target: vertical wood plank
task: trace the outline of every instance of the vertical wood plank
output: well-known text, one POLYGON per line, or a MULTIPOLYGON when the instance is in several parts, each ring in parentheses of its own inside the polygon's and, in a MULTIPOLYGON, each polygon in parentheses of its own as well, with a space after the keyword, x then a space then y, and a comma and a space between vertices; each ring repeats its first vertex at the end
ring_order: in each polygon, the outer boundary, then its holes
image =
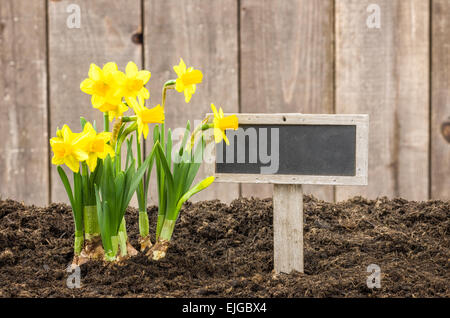
POLYGON ((302 185, 289 185, 275 184, 273 196, 273 215, 274 237, 274 267, 276 273, 289 273, 295 270, 303 273, 304 269, 303 248, 303 194, 302 185))
MULTIPOLYGON (((145 60, 146 68, 153 72, 149 84, 151 92, 150 107, 161 103, 161 89, 165 81, 176 78, 173 68, 183 58, 187 65, 201 70, 204 75, 203 82, 197 86, 197 90, 189 104, 185 103, 183 94, 173 90, 169 91, 166 104, 166 127, 183 131, 189 118, 191 125, 202 120, 206 113, 211 112, 210 104, 214 103, 217 107, 221 106, 226 112, 238 112, 238 78, 237 51, 238 47, 237 20, 237 0, 217 0, 213 1, 193 0, 144 0, 145 13, 144 20, 145 25, 144 34, 145 60)), ((239 196, 239 186, 235 184, 216 183, 193 197, 193 201, 209 199, 219 199, 228 203, 239 196)), ((157 178, 153 178, 150 198, 150 202, 156 203, 157 195, 155 183, 157 178)), ((196 180, 206 177, 203 165, 196 180)), ((151 147, 153 141, 147 140, 147 150, 151 147)))
POLYGON ((450 117, 450 23, 450 1, 444 0, 433 0, 432 5, 432 105, 432 114, 431 163, 432 167, 431 182, 431 195, 433 199, 450 200, 450 145, 445 141, 440 132, 442 122, 450 117))
MULTIPOLYGON (((49 1, 49 52, 50 74, 50 98, 51 132, 55 133, 56 129, 66 123, 75 131, 81 131, 79 120, 81 115, 90 121, 95 120, 101 128, 104 119, 102 113, 92 107, 89 95, 82 92, 79 87, 81 81, 87 77, 90 64, 94 63, 100 66, 110 61, 115 61, 123 72, 128 61, 133 61, 140 67, 142 58, 141 53, 142 49, 141 45, 134 44, 131 40, 133 34, 141 28, 141 0, 117 1, 100 0, 96 1, 80 0, 64 0, 62 1, 49 1), (81 10, 81 28, 69 28, 66 23, 67 19, 71 13, 66 11, 70 4, 79 5, 81 10)), ((67 196, 59 179, 56 169, 52 166, 52 202, 67 202, 67 196)), ((137 206, 136 202, 133 198, 132 205, 137 206)))
POLYGON ((373 1, 367 0, 336 0, 336 113, 370 113, 369 170, 369 185, 365 187, 338 187, 336 193, 337 201, 359 194, 371 198, 383 195, 394 197, 400 196, 412 200, 424 200, 428 198, 429 172, 429 19, 429 0, 402 1, 398 0, 380 0, 375 3, 381 8, 381 28, 369 28, 366 23, 368 16, 374 13, 365 11, 373 1))
MULTIPOLYGON (((334 79, 333 74, 334 62, 333 34, 334 8, 332 0, 319 1, 295 0, 272 1, 268 0, 241 0, 241 112, 256 113, 290 112, 299 113, 334 113, 334 79)), ((272 195, 272 189, 270 185, 249 184, 242 187, 242 195, 265 197, 272 195)), ((304 186, 305 193, 311 193, 321 199, 329 201, 334 201, 334 190, 332 186, 304 186)))
POLYGON ((40 205, 47 204, 49 183, 48 172, 47 100, 46 28, 46 12, 45 1, 9 0, 1 0, 0 5, 0 67, 1 71, 0 80, 0 134, 1 138, 0 147, 0 196, 3 200, 8 197, 12 199, 40 205))

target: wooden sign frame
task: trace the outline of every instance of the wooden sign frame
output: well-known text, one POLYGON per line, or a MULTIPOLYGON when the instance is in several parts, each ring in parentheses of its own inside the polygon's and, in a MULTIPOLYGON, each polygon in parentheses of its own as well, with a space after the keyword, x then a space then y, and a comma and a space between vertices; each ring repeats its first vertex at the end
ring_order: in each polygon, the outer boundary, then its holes
MULTIPOLYGON (((297 175, 265 174, 246 174, 216 173, 215 147, 210 155, 211 157, 205 163, 205 170, 208 175, 213 175, 216 177, 215 182, 259 183, 286 184, 337 185, 367 185, 368 181, 368 146, 369 116, 364 114, 352 115, 319 114, 321 115, 311 114, 286 113, 288 114, 236 114, 240 124, 257 125, 356 125, 356 169, 355 176, 319 176, 297 175)), ((212 113, 207 115, 212 117, 212 113)), ((227 116, 232 114, 224 114, 227 116)))
MULTIPOLYGON (((239 125, 337 125, 356 126, 355 176, 332 176, 261 174, 216 173, 216 146, 211 153, 204 154, 207 156, 205 164, 207 174, 216 176, 215 182, 264 183, 274 183, 273 202, 274 255, 274 268, 276 273, 289 273, 293 271, 304 272, 303 243, 303 191, 302 184, 341 185, 368 185, 368 156, 369 116, 365 114, 352 115, 330 114, 304 114, 290 113, 288 114, 237 114, 239 125)), ((212 118, 212 114, 206 114, 212 118)))

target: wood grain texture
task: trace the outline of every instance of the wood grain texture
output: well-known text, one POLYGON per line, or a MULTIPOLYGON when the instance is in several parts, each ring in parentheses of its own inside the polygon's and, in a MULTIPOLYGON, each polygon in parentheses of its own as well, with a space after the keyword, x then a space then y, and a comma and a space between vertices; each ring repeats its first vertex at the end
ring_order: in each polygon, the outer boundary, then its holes
MULTIPOLYGON (((79 86, 82 80, 87 77, 90 64, 94 63, 100 66, 110 61, 115 61, 123 72, 128 61, 133 61, 140 67, 142 62, 141 45, 134 44, 131 40, 133 34, 141 28, 141 0, 121 1, 100 0, 96 1, 80 0, 64 0, 62 1, 49 1, 49 52, 50 74, 50 98, 51 132, 55 133, 56 129, 66 123, 75 131, 81 131, 79 117, 83 116, 90 121, 95 120, 99 127, 103 126, 103 114, 92 107, 89 95, 82 93, 79 86), (70 4, 78 4, 81 9, 81 28, 68 28, 66 22, 70 14, 65 11, 70 4)), ((51 197, 53 202, 68 202, 67 197, 55 167, 52 167, 51 197)), ((135 197, 130 205, 137 206, 135 197)))
MULTIPOLYGON (((161 88, 166 80, 177 78, 172 66, 177 65, 182 57, 188 67, 193 66, 203 72, 203 82, 197 86, 197 90, 189 104, 185 103, 183 94, 173 90, 169 91, 166 104, 166 127, 182 132, 189 118, 192 125, 197 124, 204 118, 205 114, 211 111, 210 104, 214 103, 217 107, 221 106, 226 112, 238 112, 238 67, 237 0, 218 0, 214 1, 192 0, 179 1, 175 0, 144 0, 145 13, 144 20, 145 25, 144 34, 145 60, 146 67, 153 73, 149 86, 151 91, 150 106, 155 106, 161 102, 161 88)), ((235 184, 214 184, 207 189, 194 196, 191 200, 219 199, 228 203, 239 196, 239 186, 235 184)), ((156 203, 156 194, 155 177, 151 189, 150 202, 156 203)), ((203 166, 195 180, 206 177, 203 166)), ((153 142, 147 140, 147 150, 153 142)), ((179 140, 174 136, 175 141, 179 140)))
MULTIPOLYGON (((285 0, 281 1, 259 0, 241 0, 240 16, 241 24, 241 111, 251 113, 275 113, 283 112, 306 113, 334 113, 334 98, 333 61, 334 57, 333 40, 333 17, 334 13, 332 0, 311 1, 305 0, 285 0)), ((272 187, 260 185, 242 185, 242 196, 268 197, 272 195, 272 187)), ((334 191, 332 186, 304 186, 305 193, 311 193, 321 199, 329 201, 334 201, 334 191)))
POLYGON ((273 211, 274 241, 274 265, 276 273, 289 273, 293 271, 297 271, 303 273, 304 269, 303 248, 303 196, 302 185, 285 185, 275 184, 273 187, 274 191, 273 196, 273 211))
POLYGON ((450 146, 441 135, 441 125, 444 120, 450 117, 450 23, 450 1, 444 0, 433 0, 432 5, 432 105, 432 121, 431 164, 432 168, 431 181, 431 195, 433 199, 450 200, 450 146))
POLYGON ((0 5, 0 104, 0 197, 4 199, 9 198, 31 204, 43 205, 48 203, 48 190, 49 186, 48 169, 47 103, 47 82, 45 1, 11 0, 1 0, 0 5))
POLYGON ((365 22, 370 13, 365 10, 374 1, 366 0, 336 0, 336 113, 370 113, 369 172, 369 185, 365 187, 338 187, 336 193, 337 201, 359 194, 369 198, 385 195, 392 197, 402 197, 412 200, 423 200, 428 198, 429 164, 428 160, 429 132, 429 0, 402 1, 398 0, 381 0, 376 2, 381 8, 381 28, 369 28, 365 22))

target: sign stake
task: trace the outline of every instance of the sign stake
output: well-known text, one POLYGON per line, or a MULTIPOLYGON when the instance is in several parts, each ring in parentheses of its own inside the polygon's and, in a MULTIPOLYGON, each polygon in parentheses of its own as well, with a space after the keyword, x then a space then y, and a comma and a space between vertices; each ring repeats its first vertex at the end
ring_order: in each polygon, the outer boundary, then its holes
POLYGON ((304 272, 303 247, 303 192, 302 185, 294 184, 274 184, 273 201, 273 218, 274 240, 274 265, 276 273, 289 273, 293 271, 304 272))

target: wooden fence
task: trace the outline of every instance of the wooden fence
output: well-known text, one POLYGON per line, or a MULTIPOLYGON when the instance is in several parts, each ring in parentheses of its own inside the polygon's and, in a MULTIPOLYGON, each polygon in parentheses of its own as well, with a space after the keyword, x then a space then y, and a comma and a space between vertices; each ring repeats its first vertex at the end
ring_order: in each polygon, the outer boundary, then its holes
MULTIPOLYGON (((206 77, 189 105, 185 104, 181 94, 169 94, 166 121, 172 127, 183 127, 187 120, 201 119, 213 102, 232 112, 369 113, 371 118, 369 173, 369 185, 365 187, 344 187, 306 186, 304 192, 310 192, 325 200, 342 200, 355 195, 373 198, 380 196, 401 197, 413 200, 450 199, 450 147, 440 135, 440 125, 450 114, 450 0, 106 0, 0 0, 0 196, 42 205, 49 202, 68 201, 54 167, 50 163, 51 154, 48 139, 65 123, 77 128, 80 115, 101 121, 101 113, 91 107, 89 96, 80 91, 79 84, 87 75, 90 63, 101 65, 108 61, 116 61, 122 70, 130 59, 153 73, 148 86, 151 92, 151 103, 159 103, 161 87, 165 80, 175 77, 172 68, 182 56, 187 63, 201 69, 206 77), (367 19, 380 8, 380 28, 368 26, 367 19), (77 9, 77 4, 81 10, 80 29, 69 24, 77 9)), ((240 195, 266 197, 271 195, 272 188, 267 185, 216 184, 196 198, 230 201, 240 195)))

